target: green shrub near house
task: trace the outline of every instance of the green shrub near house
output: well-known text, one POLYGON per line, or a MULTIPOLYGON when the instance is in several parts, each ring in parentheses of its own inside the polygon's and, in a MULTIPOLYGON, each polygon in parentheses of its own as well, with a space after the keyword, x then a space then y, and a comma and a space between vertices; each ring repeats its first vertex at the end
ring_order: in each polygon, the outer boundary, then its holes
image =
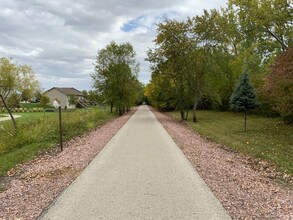
MULTIPOLYGON (((16 164, 25 162, 30 160, 36 156, 40 150, 54 147, 59 140, 59 129, 58 112, 49 112, 44 115, 43 113, 20 113, 22 117, 17 119, 16 118, 18 127, 16 131, 14 129, 10 121, 1 122, 0 127, 0 175, 4 175, 6 171, 14 167, 16 164)), ((63 134, 64 140, 68 140, 75 136, 81 135, 114 117, 107 109, 98 109, 94 108, 87 111, 80 110, 72 112, 63 112, 62 116, 63 134)))

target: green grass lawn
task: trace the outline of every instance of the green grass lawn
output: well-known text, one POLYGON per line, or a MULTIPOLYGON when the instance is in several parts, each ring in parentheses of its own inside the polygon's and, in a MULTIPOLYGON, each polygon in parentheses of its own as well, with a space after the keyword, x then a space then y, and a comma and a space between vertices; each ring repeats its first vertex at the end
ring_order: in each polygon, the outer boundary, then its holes
MULTIPOLYGON (((45 114, 42 112, 28 112, 26 113, 13 113, 13 115, 18 115, 22 117, 18 118, 15 118, 17 124, 22 123, 20 124, 25 123, 27 122, 32 123, 40 119, 45 118, 54 118, 57 113, 55 112, 46 112, 45 114)), ((12 127, 12 123, 11 120, 7 120, 5 121, 1 121, 0 124, 10 127, 10 124, 12 127)), ((8 113, 5 113, 5 117, 9 116, 8 115, 8 113)), ((1 138, 1 133, 0 136, 1 138)), ((1 114, 0 116, 1 118, 1 114)))
POLYGON ((57 112, 30 112, 26 113, 12 113, 15 115, 20 115, 21 117, 16 119, 16 120, 18 123, 29 122, 33 122, 43 118, 54 118, 57 114, 57 112))
MULTIPOLYGON (((254 157, 263 159, 275 164, 280 171, 293 175, 293 125, 284 125, 282 120, 279 118, 272 118, 256 115, 248 115, 247 120, 247 133, 243 132, 243 114, 227 112, 207 111, 198 111, 198 123, 193 123, 190 116, 188 124, 200 134, 220 144, 222 144, 234 150, 250 155, 254 157)), ((170 113, 179 119, 179 113, 177 112, 170 113)))
MULTIPOLYGON (((4 175, 6 171, 14 167, 19 163, 25 162, 35 158, 40 150, 54 147, 59 140, 59 118, 57 112, 35 112, 33 113, 15 113, 15 115, 21 115, 21 117, 16 119, 17 125, 17 131, 14 130, 11 120, 0 122, 0 175, 4 175)), ((87 110, 79 110, 67 112, 62 112, 63 141, 71 139, 72 137, 80 135, 117 116, 110 114, 109 109, 98 109, 95 108, 87 110)))

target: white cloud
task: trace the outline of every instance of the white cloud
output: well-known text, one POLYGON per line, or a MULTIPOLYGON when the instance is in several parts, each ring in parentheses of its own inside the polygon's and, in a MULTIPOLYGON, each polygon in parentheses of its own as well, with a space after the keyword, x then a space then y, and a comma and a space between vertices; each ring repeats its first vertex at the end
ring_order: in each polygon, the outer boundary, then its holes
POLYGON ((114 0, 101 1, 83 0, 78 1, 66 0, 52 0, 48 1, 34 0, 10 0, 8 1, 0 1, 0 57, 12 57, 20 63, 31 65, 36 73, 38 79, 46 90, 54 86, 64 86, 75 87, 81 90, 85 89, 90 90, 92 84, 90 75, 93 71, 93 64, 98 49, 104 48, 111 41, 116 41, 117 43, 130 42, 136 51, 138 60, 141 64, 139 77, 142 82, 147 83, 150 78, 149 64, 145 62, 145 52, 148 48, 153 46, 153 40, 156 34, 156 24, 165 17, 181 19, 201 13, 204 8, 210 9, 225 6, 227 0, 216 1, 212 0, 159 0, 140 1, 134 0, 126 0, 122 1, 114 0))

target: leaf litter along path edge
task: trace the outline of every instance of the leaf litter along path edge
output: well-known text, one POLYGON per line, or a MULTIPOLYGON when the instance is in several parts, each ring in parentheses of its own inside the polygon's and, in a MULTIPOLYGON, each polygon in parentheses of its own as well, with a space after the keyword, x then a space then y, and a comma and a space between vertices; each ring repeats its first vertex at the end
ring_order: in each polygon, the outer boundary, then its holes
POLYGON ((184 123, 180 122, 176 119, 155 110, 152 110, 154 114, 174 140, 191 163, 226 209, 233 219, 293 219, 293 191, 292 187, 288 187, 281 185, 270 179, 265 170, 261 170, 253 169, 247 158, 240 154, 226 150, 218 144, 206 140, 196 133, 184 123))
POLYGON ((127 121, 134 113, 137 109, 136 107, 128 113, 118 118, 112 120, 92 131, 82 136, 73 139, 64 144, 65 148, 61 153, 45 154, 30 162, 20 165, 14 169, 10 170, 8 174, 12 179, 6 191, 0 193, 0 219, 36 219, 42 212, 61 192, 64 189, 74 180, 107 143, 127 121))

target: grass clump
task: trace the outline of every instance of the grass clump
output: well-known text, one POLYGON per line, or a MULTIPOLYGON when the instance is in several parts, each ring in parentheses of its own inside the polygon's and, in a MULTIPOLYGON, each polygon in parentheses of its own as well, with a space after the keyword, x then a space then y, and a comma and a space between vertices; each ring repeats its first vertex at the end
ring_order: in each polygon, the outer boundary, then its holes
MULTIPOLYGON (((11 121, 3 121, 0 125, 0 175, 4 175, 6 171, 14 167, 19 163, 23 163, 32 159, 36 156, 41 149, 52 148, 59 140, 59 120, 57 111, 44 114, 42 113, 18 113, 23 117, 16 119, 18 127, 16 131, 13 129, 11 121)), ((63 112, 62 114, 63 140, 68 140, 75 136, 81 135, 94 128, 115 117, 114 115, 111 115, 109 111, 105 109, 100 109, 95 108, 87 110, 78 110, 71 112, 63 112)))
MULTIPOLYGON (((193 123, 190 119, 188 123, 195 131, 211 140, 224 145, 232 149, 257 158, 263 159, 275 165, 281 171, 293 176, 293 125, 285 125, 280 118, 270 118, 258 115, 249 115, 247 123, 248 132, 243 132, 243 114, 239 113, 208 111, 198 111, 198 123, 193 123)), ((170 113, 179 119, 179 112, 170 113)))

